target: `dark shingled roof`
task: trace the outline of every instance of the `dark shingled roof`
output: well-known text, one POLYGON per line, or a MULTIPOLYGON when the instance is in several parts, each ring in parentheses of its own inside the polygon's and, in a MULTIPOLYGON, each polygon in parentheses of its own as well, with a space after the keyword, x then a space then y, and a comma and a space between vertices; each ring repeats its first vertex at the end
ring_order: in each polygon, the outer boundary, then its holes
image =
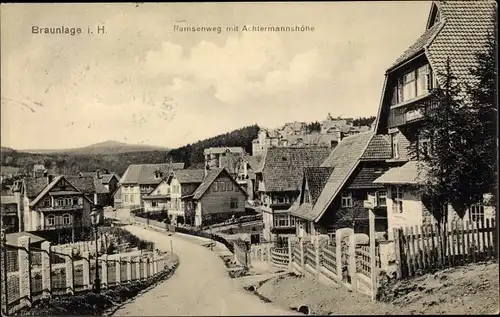
POLYGON ((202 169, 184 169, 182 170, 177 170, 172 172, 181 184, 184 183, 202 183, 205 176, 205 171, 202 169))
POLYGON ((346 188, 352 189, 375 188, 383 188, 384 186, 380 184, 374 184, 373 181, 384 174, 385 172, 389 170, 389 167, 363 167, 346 183, 346 188))
POLYGON ((134 184, 145 185, 156 184, 160 183, 163 178, 155 178, 155 171, 159 170, 159 171, 163 172, 163 177, 168 176, 172 170, 179 170, 184 168, 184 163, 166 163, 162 164, 133 164, 129 166, 123 175, 120 181, 121 184, 134 184))
POLYGON ((296 191, 300 189, 303 173, 303 168, 318 166, 327 158, 330 153, 331 149, 324 147, 276 147, 267 149, 264 159, 262 169, 262 173, 266 192, 292 191, 296 191))
POLYGON ((94 176, 83 177, 77 176, 65 176, 66 180, 80 191, 85 194, 90 194, 94 193, 103 194, 109 192, 107 188, 102 184, 100 179, 98 179, 94 176))
POLYGON ((312 201, 313 205, 316 202, 328 179, 330 175, 334 168, 332 167, 305 167, 304 170, 304 176, 307 182, 312 201))
POLYGON ((200 199, 213 182, 214 182, 221 172, 225 170, 224 168, 215 168, 210 170, 199 187, 195 190, 193 198, 196 199, 200 199))
POLYGON ((111 180, 114 175, 116 177, 118 181, 120 181, 120 177, 115 173, 111 173, 109 174, 104 174, 100 176, 102 176, 101 181, 104 184, 108 184, 111 180))
POLYGON ((34 198, 39 195, 42 191, 48 184, 47 179, 44 177, 35 178, 33 177, 25 177, 24 180, 26 195, 29 198, 34 198))
POLYGON ((373 160, 384 160, 392 158, 392 150, 390 138, 388 135, 374 135, 365 151, 360 159, 373 160))

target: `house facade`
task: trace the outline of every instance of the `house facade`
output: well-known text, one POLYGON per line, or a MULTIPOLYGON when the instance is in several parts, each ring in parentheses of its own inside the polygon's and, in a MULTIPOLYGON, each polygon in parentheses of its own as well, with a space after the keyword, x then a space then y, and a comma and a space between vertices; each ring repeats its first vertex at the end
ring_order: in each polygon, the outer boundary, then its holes
POLYGON ((330 154, 319 167, 305 168, 302 177, 301 192, 297 203, 290 208, 290 214, 296 218, 296 235, 302 228, 306 234, 312 235, 333 233, 340 228, 352 228, 357 233, 368 233, 368 212, 363 205, 363 201, 369 199, 374 202, 377 217, 376 224, 376 230, 384 233, 387 229, 387 194, 384 187, 379 184, 373 184, 374 180, 390 168, 390 164, 385 161, 390 157, 390 143, 388 137, 383 135, 375 135, 371 130, 345 138, 330 154))
POLYGON ((20 226, 19 219, 22 217, 18 214, 19 210, 15 195, 2 196, 2 194, 1 198, 1 210, 0 208, 1 224, 4 229, 5 227, 6 233, 20 232, 20 226))
POLYGON ((260 157, 252 156, 246 156, 242 157, 239 163, 236 179, 238 183, 246 192, 249 200, 253 201, 255 199, 256 183, 256 176, 255 171, 259 170, 261 159, 260 157))
POLYGON ((22 227, 20 231, 59 231, 70 232, 73 236, 82 230, 90 227, 90 213, 95 204, 78 187, 67 180, 65 176, 52 176, 50 175, 46 177, 36 178, 25 178, 17 182, 14 186, 14 195, 19 209, 18 213, 21 217, 20 223, 22 227))
MULTIPOLYGON (((488 32, 492 33, 494 26, 491 20, 496 3, 487 1, 451 1, 447 2, 435 1, 431 6, 424 34, 390 66, 386 73, 386 77, 375 128, 376 134, 389 134, 391 141, 391 158, 387 161, 398 165, 374 181, 386 186, 387 194, 389 236, 392 237, 392 228, 403 226, 418 225, 435 221, 428 205, 418 192, 418 186, 425 177, 425 166, 418 164, 421 154, 432 155, 432 140, 422 137, 421 126, 424 111, 440 106, 430 99, 431 90, 440 86, 444 81, 443 76, 448 58, 450 62, 450 68, 460 82, 469 83, 474 80, 469 71, 475 64, 475 53, 485 48, 488 32), (410 147, 418 150, 410 152, 410 147)), ((493 215, 492 207, 488 207, 483 204, 479 204, 473 207, 462 217, 472 221, 493 215)), ((448 222, 458 217, 452 208, 448 206, 448 222)))
POLYGON ((145 212, 160 212, 158 211, 167 212, 170 208, 170 186, 166 179, 158 184, 156 188, 154 188, 152 192, 142 197, 144 201, 143 206, 145 212))
POLYGON ((172 170, 180 170, 184 168, 184 163, 164 163, 162 164, 133 164, 129 166, 119 181, 121 200, 122 207, 130 209, 144 207, 144 202, 143 197, 151 193, 165 177, 166 179, 172 170))
POLYGON ((247 194, 244 190, 228 172, 225 168, 216 168, 211 170, 204 178, 202 183, 197 187, 192 196, 191 205, 194 216, 194 226, 201 226, 230 219, 232 216, 237 217, 245 215, 245 202, 247 198, 247 194))
POLYGON ((302 178, 302 171, 304 167, 309 167, 318 166, 327 158, 330 153, 330 148, 326 147, 276 147, 267 149, 260 168, 256 173, 257 193, 257 197, 260 202, 260 209, 262 213, 264 226, 263 231, 264 239, 271 241, 276 240, 278 236, 282 237, 286 237, 295 233, 295 219, 290 216, 289 209, 299 195, 302 178))
POLYGON ((170 201, 169 214, 173 224, 180 223, 194 225, 194 221, 195 215, 194 216, 193 196, 194 192, 202 183, 205 177, 206 170, 200 169, 187 169, 183 170, 172 171, 166 182, 169 186, 170 190, 170 201))

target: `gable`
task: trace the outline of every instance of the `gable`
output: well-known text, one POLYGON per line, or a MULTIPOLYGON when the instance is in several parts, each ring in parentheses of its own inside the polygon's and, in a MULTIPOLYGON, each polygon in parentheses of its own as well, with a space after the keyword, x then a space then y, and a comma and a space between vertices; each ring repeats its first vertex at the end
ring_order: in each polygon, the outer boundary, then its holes
POLYGON ((150 194, 151 195, 164 195, 168 194, 170 190, 170 186, 166 181, 162 181, 150 194))

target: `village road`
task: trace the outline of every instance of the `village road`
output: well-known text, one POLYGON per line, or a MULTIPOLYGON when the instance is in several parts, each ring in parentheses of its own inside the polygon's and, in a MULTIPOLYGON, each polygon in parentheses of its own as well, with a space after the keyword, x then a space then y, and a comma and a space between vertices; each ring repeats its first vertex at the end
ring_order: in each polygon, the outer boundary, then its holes
POLYGON ((125 305, 115 312, 113 316, 203 316, 268 315, 296 315, 293 311, 284 309, 271 303, 265 303, 255 296, 239 287, 237 282, 229 277, 223 261, 209 249, 200 245, 175 235, 169 236, 164 233, 149 230, 136 226, 123 227, 141 238, 155 242, 157 248, 169 251, 172 239, 173 251, 180 257, 180 263, 173 276, 131 302, 125 305))

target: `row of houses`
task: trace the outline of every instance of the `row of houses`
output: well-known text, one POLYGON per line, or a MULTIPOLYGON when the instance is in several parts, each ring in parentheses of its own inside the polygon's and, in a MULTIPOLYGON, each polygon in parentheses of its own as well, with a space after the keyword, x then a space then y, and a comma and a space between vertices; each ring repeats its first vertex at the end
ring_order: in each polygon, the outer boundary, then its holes
MULTIPOLYGON (((441 86, 444 79, 440 74, 444 73, 447 59, 451 59, 451 69, 461 82, 468 83, 472 80, 469 70, 476 64, 475 53, 485 47, 487 37, 494 27, 491 18, 495 9, 495 3, 484 1, 467 1, 433 2, 427 21, 424 34, 387 69, 377 118, 373 130, 346 137, 331 152, 317 148, 267 148, 262 169, 257 172, 258 192, 263 203, 264 233, 266 239, 274 240, 301 233, 312 235, 330 233, 341 227, 351 227, 357 232, 368 232, 368 210, 363 207, 363 201, 369 200, 373 203, 376 216, 376 229, 388 239, 392 239, 393 228, 436 222, 426 198, 419 195, 418 187, 425 178, 425 168, 422 168, 420 153, 432 154, 431 140, 421 137, 423 110, 432 108, 430 93, 431 89, 441 86), (411 154, 410 147, 419 149, 416 154, 411 154)), ((494 217, 495 208, 487 203, 492 193, 485 193, 485 199, 472 207, 463 215, 458 215, 451 206, 447 206, 447 221, 451 222, 458 217, 472 221, 494 217)))
POLYGON ((276 129, 261 129, 258 134, 257 138, 252 141, 252 156, 263 156, 267 149, 273 147, 292 147, 317 146, 333 148, 344 138, 348 136, 353 135, 370 130, 370 126, 354 126, 353 119, 347 118, 333 118, 329 113, 326 119, 319 123, 319 130, 315 131, 308 131, 308 125, 304 122, 292 122, 286 123, 283 127, 276 129))

